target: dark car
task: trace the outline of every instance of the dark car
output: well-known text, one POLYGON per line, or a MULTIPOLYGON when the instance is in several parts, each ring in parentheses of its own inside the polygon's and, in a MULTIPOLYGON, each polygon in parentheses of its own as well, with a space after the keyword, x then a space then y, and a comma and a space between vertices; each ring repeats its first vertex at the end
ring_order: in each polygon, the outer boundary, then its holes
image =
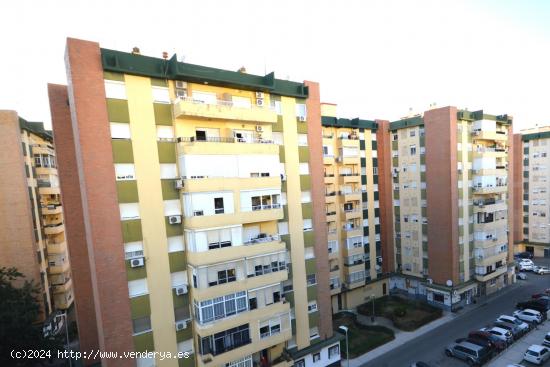
POLYGON ((499 352, 503 351, 507 347, 507 343, 500 339, 494 335, 488 332, 482 331, 476 330, 478 331, 473 331, 468 334, 468 337, 472 339, 484 340, 489 341, 492 343, 492 348, 499 352))
POLYGON ((430 365, 424 362, 420 361, 414 363, 410 366, 413 367, 431 367, 430 365))
POLYGON ((533 259, 533 253, 529 252, 521 252, 513 256, 522 259, 533 259))
POLYGON ((548 311, 550 311, 550 300, 545 296, 544 296, 537 299, 533 299, 528 301, 522 302, 517 302, 516 308, 521 310, 528 309, 539 311, 542 315, 543 320, 546 320, 548 311))

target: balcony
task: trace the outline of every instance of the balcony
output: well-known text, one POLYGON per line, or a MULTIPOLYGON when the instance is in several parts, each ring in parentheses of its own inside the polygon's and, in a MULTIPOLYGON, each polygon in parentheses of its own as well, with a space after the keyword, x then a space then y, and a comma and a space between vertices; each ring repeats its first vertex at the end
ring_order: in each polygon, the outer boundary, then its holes
POLYGON ((49 261, 48 273, 53 274, 61 274, 69 270, 69 262, 67 261, 49 261))
POLYGON ((335 222, 336 220, 336 211, 328 211, 330 212, 326 212, 326 222, 335 222))
POLYGON ((357 173, 340 173, 340 182, 345 184, 352 183, 360 183, 361 179, 360 175, 357 173))
POLYGON ((280 176, 268 176, 266 177, 247 177, 243 178, 239 177, 212 177, 190 178, 185 178, 183 192, 202 192, 231 191, 248 190, 270 188, 281 188, 281 180, 280 176))
POLYGON ((246 355, 250 355, 265 349, 284 343, 292 338, 292 331, 290 325, 276 334, 260 339, 257 326, 254 326, 253 330, 251 333, 251 339, 237 347, 227 350, 222 353, 199 355, 196 361, 199 367, 208 366, 208 367, 223 366, 241 358, 246 355))
POLYGON ((507 141, 508 137, 507 133, 500 131, 489 131, 480 130, 476 130, 472 131, 473 140, 481 140, 502 141, 507 141))
POLYGON ((496 243, 501 242, 506 242, 506 237, 502 238, 502 236, 495 236, 489 235, 484 239, 482 240, 478 239, 474 239, 474 247, 477 248, 486 248, 490 247, 495 246, 496 243))
POLYGON ((47 246, 47 250, 49 254, 61 254, 66 253, 67 246, 65 241, 61 241, 57 242, 48 241, 47 246))
POLYGON ((507 252, 506 251, 490 256, 476 256, 475 258, 475 262, 476 266, 488 266, 492 264, 494 264, 499 261, 505 262, 507 257, 507 252))
POLYGON ((65 310, 69 308, 72 304, 73 302, 73 298, 72 291, 68 293, 65 293, 65 296, 60 296, 63 294, 62 293, 57 296, 54 296, 54 302, 56 309, 65 310))
POLYGON ((341 195, 346 202, 357 201, 361 201, 362 197, 361 196, 362 191, 360 190, 356 190, 354 191, 339 191, 339 195, 341 195))
POLYGON ((503 210, 507 210, 507 204, 505 200, 499 200, 489 199, 487 200, 483 200, 475 201, 474 203, 473 212, 476 213, 481 212, 485 212, 489 213, 498 211, 503 210))
POLYGON ((507 265, 505 264, 494 270, 489 273, 483 274, 476 274, 476 280, 480 282, 485 282, 489 280, 499 276, 507 272, 507 265))
POLYGON ((338 147, 359 147, 359 139, 358 135, 354 134, 350 134, 346 136, 342 136, 338 138, 338 147))
POLYGON ((490 186, 477 186, 473 187, 474 194, 488 194, 503 193, 507 191, 509 187, 505 184, 496 184, 498 185, 490 186))
POLYGON ((492 222, 480 223, 474 223, 474 229, 475 231, 484 232, 488 232, 496 230, 494 229, 499 229, 506 228, 508 224, 508 223, 507 219, 499 219, 501 220, 490 221, 492 222))
POLYGON ((474 170, 473 169, 472 174, 476 176, 493 176, 506 177, 508 173, 507 170, 506 166, 498 166, 494 168, 496 169, 480 169, 474 170), (496 168, 499 167, 501 168, 496 168))
POLYGON ((343 215, 342 217, 346 219, 344 220, 350 220, 358 218, 362 218, 362 210, 357 208, 353 208, 355 209, 345 209, 342 211, 343 215))
POLYGON ((327 184, 335 184, 336 179, 334 174, 325 174, 324 177, 324 183, 327 184))
POLYGON ((60 195, 60 188, 58 187, 54 187, 44 186, 38 188, 40 196, 41 195, 60 195))
POLYGON ((333 165, 335 163, 335 159, 334 155, 330 155, 326 154, 328 155, 323 155, 323 164, 328 165, 333 165))
POLYGON ((53 235, 58 234, 65 231, 64 226, 62 222, 61 223, 44 225, 44 233, 47 235, 53 235))
POLYGON ((64 293, 70 291, 72 288, 72 278, 71 280, 70 278, 65 280, 65 283, 61 284, 52 284, 52 287, 53 291, 55 294, 60 293, 64 293))
POLYGON ((62 208, 61 204, 48 204, 50 205, 41 206, 41 213, 44 215, 51 215, 58 214, 62 213, 62 208))
POLYGON ((279 235, 270 235, 251 241, 252 240, 247 241, 242 245, 223 247, 206 251, 200 252, 187 251, 187 262, 195 267, 200 266, 213 264, 255 256, 282 251, 286 249, 285 243, 281 241, 279 235))
POLYGON ((492 157, 499 158, 503 158, 507 157, 508 153, 508 149, 507 148, 485 147, 478 147, 480 148, 475 148, 473 151, 473 157, 476 158, 492 157))
POLYGON ((177 99, 174 103, 173 111, 175 118, 188 117, 194 117, 211 119, 226 120, 249 121, 254 122, 277 123, 277 112, 268 107, 263 107, 252 105, 248 108, 244 107, 235 107, 231 101, 218 100, 213 104, 208 104, 189 97, 182 99, 177 99))
POLYGON ((179 154, 215 154, 238 155, 251 155, 260 154, 279 155, 279 146, 270 140, 262 139, 256 139, 246 140, 242 138, 226 137, 207 137, 199 139, 195 137, 177 137, 179 154))
POLYGON ((220 319, 215 320, 207 323, 201 324, 195 318, 194 323, 194 330, 201 335, 210 335, 221 332, 228 329, 236 327, 243 324, 252 324, 257 323, 257 320, 269 318, 270 316, 290 312, 290 303, 283 300, 270 304, 263 307, 250 310, 249 308, 245 311, 220 319))
POLYGON ((237 224, 255 223, 260 222, 278 220, 283 219, 284 215, 281 204, 272 204, 270 205, 261 205, 251 208, 253 210, 247 211, 243 211, 231 213, 201 216, 195 216, 185 217, 184 224, 185 228, 196 229, 227 226, 237 224))

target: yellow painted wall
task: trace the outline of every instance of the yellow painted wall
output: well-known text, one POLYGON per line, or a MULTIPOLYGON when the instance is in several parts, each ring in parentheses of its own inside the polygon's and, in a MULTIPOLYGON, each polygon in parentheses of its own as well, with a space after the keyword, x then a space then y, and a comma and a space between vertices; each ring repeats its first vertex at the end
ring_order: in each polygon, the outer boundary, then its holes
MULTIPOLYGON (((209 85, 200 84, 194 83, 188 83, 188 96, 192 97, 193 92, 196 91, 212 93, 216 93, 218 99, 223 99, 223 94, 228 94, 233 96, 250 98, 252 106, 256 104, 256 99, 254 91, 243 90, 233 89, 225 87, 220 87, 209 85)), ((270 102, 270 96, 268 93, 264 93, 264 106, 269 106, 270 102)))
POLYGON ((298 148, 298 138, 296 126, 296 121, 295 102, 294 98, 282 97, 283 136, 285 144, 285 167, 287 182, 287 200, 289 221, 288 225, 291 244, 292 277, 294 290, 296 325, 296 342, 298 349, 302 349, 310 345, 309 330, 309 323, 307 305, 306 278, 303 229, 303 222, 301 200, 300 175, 298 169, 299 165, 298 148))
MULTIPOLYGON (((147 278, 150 298, 151 316, 155 350, 166 352, 176 353, 177 349, 174 312, 173 311, 172 292, 169 266, 167 238, 164 219, 164 210, 160 177, 160 168, 157 150, 157 138, 152 99, 151 79, 142 77, 125 75, 130 121, 130 125, 137 182, 144 248, 146 256, 147 278)), ((166 359, 162 361, 157 358, 156 365, 164 367, 175 367, 179 364, 176 359, 166 359)))
POLYGON ((337 115, 337 105, 333 104, 323 103, 321 103, 321 115, 324 116, 336 117, 337 115))

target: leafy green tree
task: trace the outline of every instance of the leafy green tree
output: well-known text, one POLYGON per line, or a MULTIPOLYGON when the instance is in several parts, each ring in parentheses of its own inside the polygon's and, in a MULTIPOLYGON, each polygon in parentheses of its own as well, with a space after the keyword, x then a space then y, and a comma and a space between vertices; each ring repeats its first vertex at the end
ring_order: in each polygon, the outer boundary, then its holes
POLYGON ((15 287, 14 283, 25 276, 14 268, 1 267, 0 272, 0 366, 36 366, 46 363, 49 359, 37 359, 38 355, 31 359, 25 358, 17 359, 11 358, 12 351, 42 350, 51 352, 51 356, 55 358, 58 350, 64 349, 62 341, 59 337, 44 337, 42 330, 42 323, 37 322, 40 312, 40 305, 37 298, 40 293, 40 288, 31 281, 25 281, 21 287, 15 287))

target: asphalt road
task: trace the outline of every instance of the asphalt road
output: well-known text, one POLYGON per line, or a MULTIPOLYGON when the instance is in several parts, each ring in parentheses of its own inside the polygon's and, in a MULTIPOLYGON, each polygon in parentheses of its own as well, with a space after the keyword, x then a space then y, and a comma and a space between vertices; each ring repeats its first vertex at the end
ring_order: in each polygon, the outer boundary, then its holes
MULTIPOLYGON (((371 361, 364 365, 370 367, 409 367, 413 362, 420 361, 428 363, 432 366, 440 366, 449 367, 458 366, 462 367, 467 365, 460 360, 447 357, 444 353, 444 348, 458 338, 465 337, 469 331, 475 330, 490 324, 501 314, 507 314, 511 315, 517 302, 529 299, 532 294, 540 292, 550 286, 550 275, 544 275, 540 276, 529 272, 527 273, 528 279, 524 281, 518 280, 521 286, 491 298, 488 302, 474 310, 464 311, 451 321, 421 336, 410 341, 371 361)), ((538 265, 550 265, 550 259, 537 258, 533 261, 538 265)))

